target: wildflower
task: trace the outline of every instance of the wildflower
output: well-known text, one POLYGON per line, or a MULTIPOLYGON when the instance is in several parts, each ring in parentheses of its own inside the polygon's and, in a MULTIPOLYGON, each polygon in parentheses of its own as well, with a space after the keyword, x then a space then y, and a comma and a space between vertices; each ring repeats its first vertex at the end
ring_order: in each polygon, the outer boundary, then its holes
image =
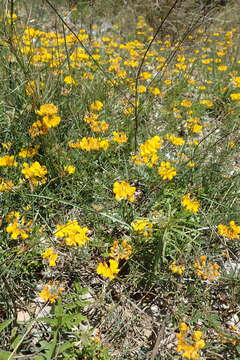
POLYGON ((183 322, 179 324, 179 333, 176 335, 177 339, 177 347, 176 351, 181 353, 182 356, 188 359, 194 360, 199 359, 200 355, 199 354, 199 350, 201 350, 204 346, 205 348, 205 342, 202 338, 202 331, 197 330, 193 332, 193 334, 190 333, 190 328, 183 322))
POLYGON ((206 258, 207 260, 206 256, 200 256, 198 260, 193 265, 196 270, 197 276, 203 278, 201 279, 212 281, 219 277, 220 275, 219 271, 220 267, 217 263, 213 263, 211 262, 207 263, 206 258))
POLYGON ((54 303, 59 296, 61 295, 64 290, 64 288, 63 287, 59 287, 59 283, 58 281, 54 282, 53 281, 49 281, 47 285, 45 285, 43 289, 39 294, 39 295, 43 300, 47 302, 48 300, 50 303, 54 303))
POLYGON ((118 261, 121 260, 128 260, 132 252, 132 247, 125 238, 120 245, 118 240, 115 240, 112 247, 110 249, 109 256, 114 259, 118 261))
POLYGON ((181 264, 177 264, 177 262, 175 261, 171 263, 168 268, 174 273, 180 275, 182 275, 185 270, 185 266, 181 264))
POLYGON ((136 165, 140 165, 145 164, 149 167, 151 167, 156 164, 158 160, 158 156, 157 152, 160 147, 162 146, 163 140, 163 139, 158 136, 155 136, 144 142, 146 143, 141 144, 140 147, 139 155, 132 156, 132 159, 136 165))
POLYGON ((218 230, 218 232, 220 235, 230 239, 240 239, 240 226, 238 225, 236 225, 235 220, 234 222, 233 220, 229 222, 229 226, 221 224, 220 224, 217 226, 218 230))
POLYGON ((226 71, 228 68, 228 66, 224 65, 220 65, 219 67, 218 65, 218 70, 221 71, 226 71))
POLYGON ((188 210, 195 213, 199 211, 200 204, 199 200, 198 202, 195 198, 190 199, 191 195, 189 192, 182 197, 181 202, 182 206, 186 208, 188 210))
POLYGON ((196 163, 192 161, 189 161, 186 166, 190 168, 192 168, 196 166, 196 163))
POLYGON ((203 99, 199 101, 200 104, 205 105, 208 107, 212 107, 214 105, 212 101, 205 99, 203 99))
POLYGON ((29 148, 31 147, 21 149, 21 150, 18 154, 19 157, 26 158, 31 158, 35 156, 38 152, 38 151, 40 148, 40 146, 39 145, 35 145, 33 148, 29 148))
POLYGON ((69 165, 64 167, 64 171, 69 174, 74 174, 76 169, 76 167, 72 165, 69 165))
POLYGON ((149 237, 153 231, 153 224, 147 219, 135 219, 131 224, 132 228, 141 235, 142 235, 145 237, 149 237))
POLYGON ((150 87, 149 90, 153 95, 157 96, 161 96, 161 92, 160 92, 159 88, 155 87, 150 87))
POLYGON ((53 249, 51 248, 49 248, 46 250, 41 254, 42 258, 44 258, 45 260, 45 258, 49 260, 49 266, 52 267, 56 266, 56 261, 58 257, 58 254, 54 253, 53 249))
POLYGON ((41 120, 36 120, 38 121, 34 122, 28 132, 29 132, 29 134, 33 137, 46 134, 48 132, 48 128, 47 127, 41 120))
POLYGON ((79 139, 76 143, 70 142, 68 143, 69 147, 74 148, 78 148, 84 151, 96 151, 101 150, 106 151, 110 145, 109 140, 105 139, 89 137, 85 137, 80 140, 79 139))
POLYGON ((67 75, 64 79, 64 83, 68 85, 77 85, 78 83, 77 82, 73 77, 69 75, 68 77, 67 75))
POLYGON ((97 100, 95 102, 90 105, 90 109, 93 111, 100 111, 103 107, 103 103, 101 101, 97 100))
POLYGON ((231 100, 236 101, 236 100, 240 100, 240 93, 232 93, 230 96, 231 100))
POLYGON ((159 174, 162 178, 164 180, 169 179, 167 180, 172 180, 173 177, 176 176, 176 171, 174 167, 172 166, 170 162, 161 161, 160 167, 158 167, 158 172, 159 174))
POLYGON ((0 178, 0 192, 12 191, 14 187, 14 185, 12 181, 10 180, 6 180, 2 178, 0 178))
POLYGON ((6 155, 2 157, 0 157, 0 166, 4 166, 15 167, 17 166, 17 162, 15 160, 14 156, 6 155))
POLYGON ((24 216, 21 217, 19 212, 12 212, 7 215, 6 220, 9 224, 6 228, 6 231, 11 234, 11 239, 16 239, 20 238, 25 239, 29 238, 29 233, 32 232, 32 222, 31 220, 27 221, 26 220, 24 216))
POLYGON ((36 113, 41 116, 53 116, 57 114, 58 110, 57 106, 56 106, 53 104, 43 104, 45 105, 41 105, 39 110, 36 110, 36 113))
POLYGON ((125 133, 123 132, 115 132, 114 130, 113 134, 114 138, 113 137, 113 141, 118 142, 116 143, 121 144, 127 142, 128 139, 125 133))
POLYGON ((104 121, 93 121, 90 123, 90 127, 93 132, 102 132, 106 131, 109 127, 109 124, 104 121))
POLYGON ((186 99, 185 99, 181 102, 181 106, 188 108, 190 108, 192 105, 191 101, 186 99))
POLYGON ((47 179, 45 175, 48 173, 46 166, 42 165, 42 167, 39 162, 36 161, 30 165, 28 163, 24 162, 23 165, 24 169, 21 171, 24 175, 26 179, 30 179, 29 180, 34 186, 38 186, 46 183, 47 179))
POLYGON ((179 137, 173 136, 175 135, 167 134, 166 136, 168 140, 170 140, 173 145, 178 146, 182 146, 185 142, 185 140, 179 137))
POLYGON ((120 200, 125 199, 131 202, 134 202, 135 200, 135 195, 136 187, 130 186, 127 182, 123 181, 121 182, 115 182, 113 185, 113 191, 115 195, 116 200, 120 200))
POLYGON ((88 231, 90 230, 86 227, 81 228, 77 221, 78 220, 67 220, 69 221, 65 224, 61 225, 57 225, 55 235, 56 238, 63 238, 65 241, 67 245, 72 246, 77 246, 75 245, 81 246, 85 245, 87 241, 91 240, 90 239, 87 235, 88 231))
POLYGON ((100 263, 98 264, 97 271, 98 274, 108 278, 111 280, 113 280, 119 272, 120 270, 118 266, 119 266, 119 264, 117 260, 111 259, 109 261, 109 266, 106 262, 100 263))
POLYGON ((145 93, 147 90, 145 86, 143 85, 139 85, 137 89, 137 92, 140 93, 145 93))

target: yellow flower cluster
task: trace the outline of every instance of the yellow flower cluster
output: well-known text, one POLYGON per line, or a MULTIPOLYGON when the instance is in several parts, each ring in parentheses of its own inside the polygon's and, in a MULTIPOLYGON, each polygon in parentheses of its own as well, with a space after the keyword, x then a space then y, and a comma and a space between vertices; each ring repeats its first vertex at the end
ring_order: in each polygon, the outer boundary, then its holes
POLYGON ((108 140, 106 139, 97 138, 89 137, 85 137, 80 140, 78 140, 75 143, 70 141, 68 144, 70 148, 76 148, 80 149, 84 151, 97 151, 101 150, 106 151, 109 147, 110 144, 108 140))
POLYGON ((151 167, 156 164, 158 160, 158 156, 157 151, 159 150, 163 143, 163 139, 158 136, 154 136, 146 141, 146 142, 140 145, 140 148, 139 155, 136 155, 132 156, 132 159, 136 165, 140 165, 145 164, 149 167, 151 167))
POLYGON ((4 166, 15 167, 17 166, 17 162, 15 160, 14 156, 6 155, 2 157, 0 157, 0 166, 4 166))
POLYGON ((43 104, 45 105, 41 105, 39 110, 36 110, 36 114, 37 114, 43 118, 33 123, 31 128, 28 130, 32 137, 45 134, 50 128, 55 127, 60 123, 61 119, 57 114, 58 112, 58 107, 53 104, 43 104))
POLYGON ((199 119, 195 117, 191 117, 187 119, 187 123, 186 125, 187 129, 188 129, 194 133, 196 133, 196 134, 201 132, 203 128, 203 125, 200 124, 200 119, 199 119))
POLYGON ((48 173, 48 172, 45 165, 40 165, 39 162, 36 161, 30 165, 29 164, 24 162, 23 164, 23 168, 21 172, 23 173, 26 179, 29 179, 30 183, 34 186, 39 186, 46 183, 47 179, 45 175, 48 173))
POLYGON ((114 131, 113 134, 113 141, 118 142, 116 143, 121 144, 127 142, 128 139, 125 133, 123 132, 118 132, 114 131))
POLYGON ((181 275, 183 274, 185 270, 185 266, 181 264, 177 264, 176 260, 175 262, 174 260, 169 266, 168 268, 171 272, 172 270, 172 273, 176 274, 181 275))
POLYGON ((128 241, 124 239, 120 245, 116 239, 113 244, 113 245, 110 249, 109 255, 111 258, 108 263, 106 262, 102 262, 98 264, 97 271, 98 274, 110 279, 111 280, 113 280, 119 272, 120 271, 119 266, 119 261, 122 260, 128 260, 132 252, 132 247, 128 242, 128 241))
POLYGON ((95 102, 90 105, 90 109, 93 111, 101 111, 103 107, 103 103, 101 101, 97 100, 95 102))
POLYGON ((66 173, 71 175, 75 173, 76 169, 76 167, 72 165, 67 165, 69 166, 65 166, 64 169, 64 170, 66 173))
POLYGON ((24 216, 21 217, 20 213, 15 211, 13 211, 6 216, 6 221, 10 224, 6 227, 6 231, 11 234, 11 239, 16 239, 20 238, 25 239, 29 238, 29 233, 32 232, 32 222, 31 220, 27 221, 26 220, 24 216))
POLYGON ((13 182, 10 180, 6 180, 2 178, 0 178, 0 192, 4 192, 11 191, 13 190, 14 186, 13 182))
POLYGON ((120 182, 115 182, 113 185, 113 191, 115 195, 116 200, 121 201, 119 200, 125 199, 131 202, 133 202, 135 201, 135 197, 136 187, 129 185, 129 183, 128 183, 124 181, 120 182))
POLYGON ((173 177, 176 176, 176 169, 172 166, 170 162, 169 162, 162 161, 159 168, 158 166, 158 172, 160 176, 161 176, 163 180, 172 180, 173 177))
POLYGON ((193 360, 199 359, 200 356, 198 351, 205 347, 205 342, 202 338, 202 331, 197 330, 193 332, 193 334, 190 333, 190 329, 188 325, 183 322, 179 324, 179 333, 176 335, 177 339, 177 347, 176 351, 180 353, 181 353, 182 357, 184 357, 188 359, 193 360))
POLYGON ((51 248, 46 249, 42 254, 41 253, 42 258, 50 260, 49 261, 49 266, 52 267, 56 266, 56 261, 58 257, 58 254, 54 253, 53 249, 51 248))
POLYGON ((21 150, 18 155, 20 156, 18 157, 27 158, 31 158, 35 156, 38 152, 40 148, 40 145, 36 145, 32 148, 29 148, 31 147, 21 149, 21 150))
POLYGON ((49 281, 47 285, 45 285, 43 289, 39 294, 39 295, 43 300, 47 302, 54 303, 59 296, 61 295, 64 290, 64 288, 59 286, 59 282, 58 281, 54 282, 53 281, 49 281))
POLYGON ((240 239, 240 226, 238 225, 236 225, 235 220, 234 222, 233 220, 229 222, 229 226, 221 224, 220 224, 217 226, 218 230, 218 232, 220 235, 230 239, 240 239))
POLYGON ((102 262, 98 264, 97 271, 98 274, 108 278, 111 280, 113 280, 119 272, 120 270, 118 266, 119 266, 119 264, 117 260, 111 259, 109 261, 109 266, 106 262, 102 262))
POLYGON ((203 255, 198 258, 200 259, 196 261, 193 266, 196 270, 197 276, 201 277, 202 279, 212 281, 216 279, 220 276, 220 272, 218 271, 220 268, 220 266, 216 263, 208 262, 207 264, 207 257, 203 255))
POLYGON ((153 230, 153 224, 147 219, 135 219, 131 224, 132 228, 141 235, 145 236, 143 237, 148 237, 152 234, 153 230))
POLYGON ((172 144, 176 146, 182 146, 185 142, 185 140, 179 137, 177 137, 171 134, 167 134, 166 136, 169 141, 171 141, 172 144))
POLYGON ((186 208, 188 210, 195 213, 199 211, 200 203, 199 201, 198 201, 194 198, 191 199, 191 195, 189 192, 182 197, 181 202, 182 206, 186 208))
POLYGON ((70 76, 66 76, 64 79, 64 83, 68 85, 78 85, 78 83, 73 77, 69 75, 70 76))
MULTIPOLYGON (((29 96, 34 96, 36 93, 38 89, 38 86, 36 81, 34 80, 28 82, 25 88, 26 95, 29 96)), ((39 89, 43 89, 45 85, 45 83, 44 82, 40 82, 39 85, 39 89)))
POLYGON ((112 247, 110 249, 109 256, 114 259, 118 261, 121 260, 128 260, 130 256, 132 253, 132 244, 131 246, 125 238, 119 245, 119 240, 115 240, 112 247))
POLYGON ((240 93, 232 93, 230 96, 231 100, 235 101, 239 101, 240 99, 240 93))
POLYGON ((90 230, 86 227, 81 228, 77 221, 78 220, 67 220, 69 221, 65 224, 61 225, 57 225, 55 235, 56 238, 63 238, 68 246, 81 246, 85 245, 86 242, 90 240, 90 239, 87 235, 88 231, 90 230))

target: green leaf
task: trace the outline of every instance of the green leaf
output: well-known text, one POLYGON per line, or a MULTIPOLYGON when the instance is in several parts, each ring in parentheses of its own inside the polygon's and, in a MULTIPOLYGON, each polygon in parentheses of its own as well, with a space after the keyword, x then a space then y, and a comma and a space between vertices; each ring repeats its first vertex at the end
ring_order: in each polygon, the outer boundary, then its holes
POLYGON ((0 350, 0 360, 8 360, 11 354, 10 352, 6 351, 0 350))
POLYGON ((13 320, 14 319, 8 319, 4 321, 0 324, 0 332, 4 330, 13 320))

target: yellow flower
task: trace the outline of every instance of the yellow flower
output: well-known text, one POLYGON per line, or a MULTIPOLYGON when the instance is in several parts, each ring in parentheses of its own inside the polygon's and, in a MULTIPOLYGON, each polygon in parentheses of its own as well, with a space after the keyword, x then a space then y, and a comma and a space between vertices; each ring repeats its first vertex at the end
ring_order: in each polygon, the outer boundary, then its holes
POLYGON ((64 288, 63 287, 59 287, 59 282, 55 281, 57 282, 48 281, 50 282, 48 284, 44 286, 43 290, 39 293, 39 295, 43 300, 47 302, 48 300, 50 303, 54 303, 59 296, 61 295, 64 290, 64 288))
POLYGON ((68 220, 67 224, 59 225, 57 225, 55 235, 56 238, 63 238, 65 241, 67 245, 72 246, 77 246, 75 245, 81 246, 85 245, 90 239, 87 235, 89 231, 88 227, 81 228, 78 223, 77 220, 68 220))
POLYGON ((56 266, 56 261, 58 257, 58 254, 54 253, 53 249, 51 248, 49 248, 43 252, 41 256, 45 259, 46 257, 49 261, 49 266, 51 267, 56 266))
POLYGON ((112 247, 110 249, 109 256, 114 259, 118 261, 121 260, 128 260, 132 252, 132 247, 125 238, 120 245, 118 240, 115 240, 112 247))
POLYGON ((42 119, 43 125, 48 129, 54 127, 55 127, 60 123, 61 119, 59 116, 55 116, 55 115, 53 116, 44 116, 42 119))
POLYGON ((173 145, 178 146, 182 146, 185 142, 185 140, 179 137, 173 136, 175 135, 167 134, 166 136, 168 140, 170 140, 173 145))
POLYGON ((38 145, 36 145, 32 148, 25 148, 21 149, 21 150, 18 155, 19 156, 23 158, 31 158, 35 156, 38 152, 38 151, 40 148, 40 146, 38 145))
POLYGON ((202 278, 202 279, 211 281, 215 280, 220 276, 220 272, 218 271, 220 268, 220 266, 216 263, 208 262, 207 264, 207 257, 204 255, 199 257, 199 261, 198 259, 193 265, 196 270, 197 276, 202 278))
POLYGON ((192 105, 191 101, 186 99, 181 102, 181 106, 188 108, 190 108, 192 105))
POLYGON ((131 224, 132 228, 141 235, 144 235, 142 236, 146 237, 150 236, 153 231, 153 224, 147 219, 135 219, 131 224))
POLYGON ((111 280, 113 280, 119 272, 121 270, 118 268, 119 264, 118 261, 113 259, 110 259, 109 262, 109 266, 106 262, 100 263, 99 264, 97 268, 97 272, 98 274, 108 278, 111 280))
POLYGON ((32 221, 26 221, 25 216, 21 217, 19 212, 10 212, 6 217, 6 221, 10 224, 6 227, 6 231, 11 234, 11 239, 16 239, 20 238, 25 239, 29 238, 29 233, 32 232, 32 221))
POLYGON ((181 353, 181 356, 191 360, 194 360, 199 359, 200 355, 199 354, 199 350, 201 350, 204 346, 205 348, 205 342, 202 338, 202 332, 200 331, 194 331, 192 335, 190 332, 190 328, 183 322, 179 324, 179 333, 176 335, 177 339, 177 347, 176 351, 181 353))
POLYGON ((69 174, 74 174, 76 169, 76 167, 72 165, 69 165, 64 167, 64 171, 69 174))
POLYGON ((221 71, 226 71, 228 68, 228 66, 224 65, 220 65, 219 67, 218 65, 218 70, 221 71))
POLYGON ((200 104, 205 105, 208 107, 212 107, 214 105, 212 101, 205 99, 203 99, 199 101, 200 104))
POLYGON ((80 140, 79 139, 76 143, 70 142, 68 143, 69 147, 74 148, 78 148, 84 151, 96 151, 101 150, 105 151, 109 148, 110 142, 109 144, 109 140, 105 139, 89 137, 85 137, 80 140))
POLYGON ((25 178, 30 180, 33 185, 38 186, 43 184, 46 183, 47 179, 45 175, 48 173, 46 166, 42 165, 42 167, 37 161, 29 165, 29 164, 24 162, 23 165, 24 168, 21 172, 24 174, 25 178))
POLYGON ((13 190, 14 186, 13 182, 10 180, 6 180, 2 178, 0 178, 0 192, 4 192, 11 191, 13 190))
POLYGON ((66 83, 68 85, 77 85, 78 83, 73 77, 69 75, 68 77, 67 75, 64 79, 64 83, 66 83))
POLYGON ((143 85, 139 85, 137 89, 137 92, 140 93, 145 93, 147 90, 145 86, 143 85))
POLYGON ((113 185, 113 191, 115 195, 116 200, 120 201, 121 200, 125 199, 131 202, 134 202, 135 200, 135 195, 136 187, 130 186, 127 182, 123 181, 121 182, 115 182, 113 185))
POLYGON ((230 239, 240 239, 240 226, 236 225, 235 221, 230 221, 229 224, 229 226, 221 224, 220 223, 217 227, 218 229, 218 233, 222 236, 226 237, 230 239))
POLYGON ((182 206, 186 208, 188 210, 195 213, 199 211, 200 204, 199 200, 198 202, 195 198, 190 199, 191 195, 189 192, 182 197, 181 202, 182 206))
POLYGON ((118 142, 116 143, 121 144, 127 142, 128 139, 125 133, 123 132, 115 132, 114 130, 113 134, 114 138, 113 137, 113 141, 118 142))
POLYGON ((41 105, 39 110, 36 110, 36 113, 41 116, 53 116, 57 114, 58 110, 57 106, 56 106, 53 104, 43 104, 45 105, 41 105))
POLYGON ((100 111, 103 107, 103 103, 101 101, 97 100, 95 102, 90 105, 90 109, 93 111, 100 111))
POLYGON ((155 136, 144 142, 146 143, 141 144, 140 147, 139 155, 132 156, 132 159, 136 165, 140 165, 145 164, 149 167, 151 167, 156 164, 158 160, 158 156, 157 151, 162 145, 163 143, 163 139, 158 136, 155 136))
POLYGON ((150 87, 149 90, 153 95, 157 96, 161 96, 161 92, 160 92, 159 88, 155 87, 150 87))
POLYGON ((14 156, 4 155, 6 156, 0 157, 0 166, 4 166, 15 167, 17 166, 17 162, 15 160, 14 156))
POLYGON ((182 275, 185 270, 185 266, 181 264, 177 264, 177 262, 175 261, 171 263, 168 268, 174 273, 180 275, 182 275))
POLYGON ((170 162, 161 161, 160 167, 158 167, 158 172, 160 176, 161 176, 163 180, 172 180, 173 177, 176 176, 176 171, 174 167, 172 166, 170 162))
POLYGON ((93 132, 102 132, 106 131, 109 127, 109 124, 104 121, 93 121, 90 123, 90 127, 93 132))
POLYGON ((234 93, 230 95, 231 100, 235 101, 240 100, 240 93, 234 93))

